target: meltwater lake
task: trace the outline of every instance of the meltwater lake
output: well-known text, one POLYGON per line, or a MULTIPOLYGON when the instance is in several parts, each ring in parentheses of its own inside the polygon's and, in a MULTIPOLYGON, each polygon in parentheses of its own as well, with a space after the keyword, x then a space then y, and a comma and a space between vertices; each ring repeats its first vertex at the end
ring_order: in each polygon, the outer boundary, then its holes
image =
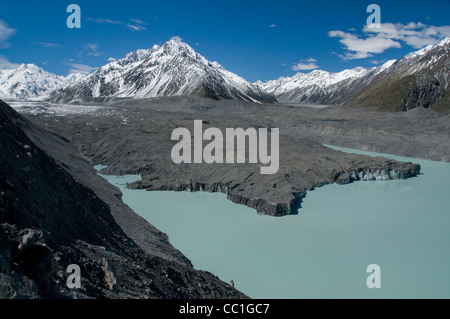
POLYGON ((236 288, 252 298, 274 299, 323 298, 450 298, 450 163, 438 162, 332 147, 337 150, 374 156, 383 156, 403 161, 411 161, 422 165, 422 175, 408 180, 358 182, 348 185, 328 185, 308 193, 298 214, 279 218, 259 215, 253 209, 232 203, 223 193, 155 192, 127 189, 126 184, 139 180, 140 176, 102 176, 122 190, 124 202, 137 213, 168 235, 171 243, 191 260, 195 268, 210 271, 226 282, 233 280, 236 288), (369 289, 365 283, 370 274, 366 272, 367 266, 375 263, 381 267, 381 289, 369 289))

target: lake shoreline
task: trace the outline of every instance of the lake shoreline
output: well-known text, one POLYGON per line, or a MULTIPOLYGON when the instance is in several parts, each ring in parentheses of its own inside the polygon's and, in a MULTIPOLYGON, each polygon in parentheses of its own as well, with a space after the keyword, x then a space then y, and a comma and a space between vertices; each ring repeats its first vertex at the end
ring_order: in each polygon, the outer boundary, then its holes
MULTIPOLYGON (((151 223, 168 234, 170 242, 191 260, 195 268, 210 271, 226 282, 233 280, 237 288, 253 298, 284 298, 288 299, 305 298, 448 298, 450 294, 447 284, 449 279, 443 267, 450 266, 450 259, 444 244, 438 244, 449 239, 446 229, 450 224, 449 214, 443 215, 449 204, 442 191, 430 195, 421 189, 433 181, 442 182, 437 176, 442 169, 450 171, 450 164, 423 160, 418 160, 424 167, 424 174, 414 179, 392 181, 357 183, 346 185, 328 185, 309 193, 298 214, 277 218, 257 215, 248 207, 232 204, 224 195, 204 192, 165 192, 130 189, 125 187, 126 177, 117 177, 116 186, 120 186, 124 202, 151 223), (365 267, 374 262, 379 263, 383 272, 383 289, 372 291, 365 286, 365 267), (378 198, 384 199, 375 206, 367 206, 362 210, 358 208, 362 203, 371 202, 378 198), (432 233, 417 234, 417 226, 426 229, 432 233), (151 196, 152 205, 137 202, 151 196), (422 209, 425 205, 430 207, 426 217, 422 209), (411 258, 419 258, 416 265, 410 264, 411 258), (351 197, 353 202, 353 209, 346 204, 351 197), (284 271, 275 271, 281 262, 284 271), (228 229, 233 229, 233 238, 229 237, 228 229), (409 245, 413 245, 416 250, 410 250, 409 245), (241 264, 244 258, 248 265, 241 264), (262 263, 264 268, 256 266, 262 263), (364 247, 371 248, 364 252, 364 247), (353 250, 357 255, 350 255, 353 250)), ((128 176, 133 183, 140 176, 128 176)), ((335 148, 344 151, 349 149, 335 148)))

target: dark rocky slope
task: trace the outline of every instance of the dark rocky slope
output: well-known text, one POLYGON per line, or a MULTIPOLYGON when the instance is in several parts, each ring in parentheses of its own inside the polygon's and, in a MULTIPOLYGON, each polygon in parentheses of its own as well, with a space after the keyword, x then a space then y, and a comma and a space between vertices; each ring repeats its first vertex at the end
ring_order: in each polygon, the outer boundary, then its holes
POLYGON ((168 243, 167 236, 137 216, 120 201, 120 192, 95 174, 90 163, 81 157, 67 141, 40 129, 24 119, 7 105, 0 101, 0 242, 0 297, 13 298, 240 298, 245 296, 210 273, 194 270, 189 261, 168 243), (78 264, 81 269, 81 289, 69 290, 66 286, 66 267, 71 264, 78 264), (95 184, 95 192, 86 186, 95 184))

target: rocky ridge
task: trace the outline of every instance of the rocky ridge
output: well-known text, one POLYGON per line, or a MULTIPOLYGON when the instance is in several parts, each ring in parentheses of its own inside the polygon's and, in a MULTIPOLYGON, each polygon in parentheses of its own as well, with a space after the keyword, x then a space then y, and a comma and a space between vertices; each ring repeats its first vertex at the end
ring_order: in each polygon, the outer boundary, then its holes
POLYGON ((255 85, 275 96, 280 103, 298 104, 303 103, 333 105, 354 104, 378 111, 406 111, 418 107, 430 108, 445 114, 450 111, 449 95, 450 71, 450 38, 446 38, 436 45, 431 45, 417 51, 413 52, 398 60, 389 61, 382 65, 371 69, 357 68, 336 73, 330 73, 319 69, 306 74, 300 72, 293 76, 266 82, 256 82, 255 85))

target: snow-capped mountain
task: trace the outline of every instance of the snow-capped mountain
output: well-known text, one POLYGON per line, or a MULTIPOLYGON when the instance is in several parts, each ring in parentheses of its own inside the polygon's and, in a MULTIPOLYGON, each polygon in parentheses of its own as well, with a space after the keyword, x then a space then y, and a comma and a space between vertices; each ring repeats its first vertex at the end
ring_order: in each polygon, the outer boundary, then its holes
POLYGON ((71 74, 65 78, 48 72, 32 64, 23 64, 17 69, 0 71, 0 99, 19 99, 46 98, 51 94, 52 101, 65 102, 95 98, 126 97, 141 98, 172 96, 194 95, 216 99, 233 99, 260 102, 303 103, 324 104, 356 104, 377 110, 401 111, 421 106, 434 109, 441 112, 450 112, 450 38, 446 38, 437 45, 431 45, 410 54, 401 59, 389 61, 382 66, 366 69, 360 67, 335 73, 318 70, 306 74, 298 73, 292 77, 282 78, 264 83, 259 81, 253 84, 225 69, 216 62, 210 62, 181 40, 173 39, 161 46, 155 45, 152 49, 132 51, 122 59, 108 64, 89 75, 71 74))
POLYGON ((369 86, 360 94, 352 98, 349 102, 377 110, 402 111, 412 109, 416 107, 422 107, 431 108, 437 111, 446 113, 450 112, 450 38, 447 38, 436 45, 431 45, 410 54, 399 60, 387 69, 379 74, 374 80, 373 84, 369 86))
POLYGON ((127 54, 125 58, 109 63, 83 79, 57 92, 52 96, 52 100, 68 102, 79 99, 118 97, 146 98, 168 96, 194 95, 216 99, 231 99, 260 102, 275 102, 273 97, 240 77, 226 70, 218 62, 210 62, 193 50, 190 46, 178 39, 173 39, 160 46, 155 46, 148 50, 140 50, 127 54))
POLYGON ((322 89, 347 79, 360 77, 368 72, 366 69, 358 67, 352 70, 348 70, 338 73, 330 73, 326 71, 316 70, 306 74, 300 72, 291 77, 284 77, 264 83, 260 81, 254 83, 268 92, 276 95, 280 95, 289 91, 301 88, 310 87, 317 87, 322 89))
POLYGON ((33 64, 22 64, 16 69, 0 70, 0 99, 13 100, 22 100, 34 98, 46 98, 54 91, 62 87, 64 87, 83 77, 81 74, 70 74, 66 77, 56 75, 46 71, 39 67, 33 64))
POLYGON ((331 73, 321 70, 316 70, 306 74, 300 72, 291 77, 285 77, 264 83, 260 81, 256 82, 255 85, 276 97, 279 102, 284 103, 338 104, 344 103, 363 91, 368 85, 372 84, 376 76, 388 70, 397 60, 391 60, 381 66, 368 69, 361 67, 350 69, 337 73, 331 73))
POLYGON ((86 74, 74 73, 70 73, 69 75, 64 78, 66 84, 59 88, 63 88, 75 82, 76 82, 86 76, 86 74))
POLYGON ((330 73, 318 70, 306 74, 298 73, 292 77, 281 78, 273 81, 263 82, 257 81, 255 85, 276 97, 279 102, 286 103, 304 103, 333 104, 354 103, 374 109, 397 111, 405 110, 420 106, 431 107, 439 111, 450 110, 449 86, 450 80, 450 38, 446 38, 437 45, 430 45, 425 48, 407 55, 403 59, 389 61, 381 66, 369 69, 357 68, 336 73, 330 73))
MULTIPOLYGON (((329 102, 334 91, 338 88, 338 84, 352 85, 353 82, 367 74, 370 70, 360 67, 336 73, 331 73, 321 70, 316 70, 306 74, 300 72, 291 77, 284 77, 264 83, 260 81, 253 83, 268 93, 274 95, 280 103, 320 103, 329 102)), ((333 100, 333 105, 337 102, 333 100)))

